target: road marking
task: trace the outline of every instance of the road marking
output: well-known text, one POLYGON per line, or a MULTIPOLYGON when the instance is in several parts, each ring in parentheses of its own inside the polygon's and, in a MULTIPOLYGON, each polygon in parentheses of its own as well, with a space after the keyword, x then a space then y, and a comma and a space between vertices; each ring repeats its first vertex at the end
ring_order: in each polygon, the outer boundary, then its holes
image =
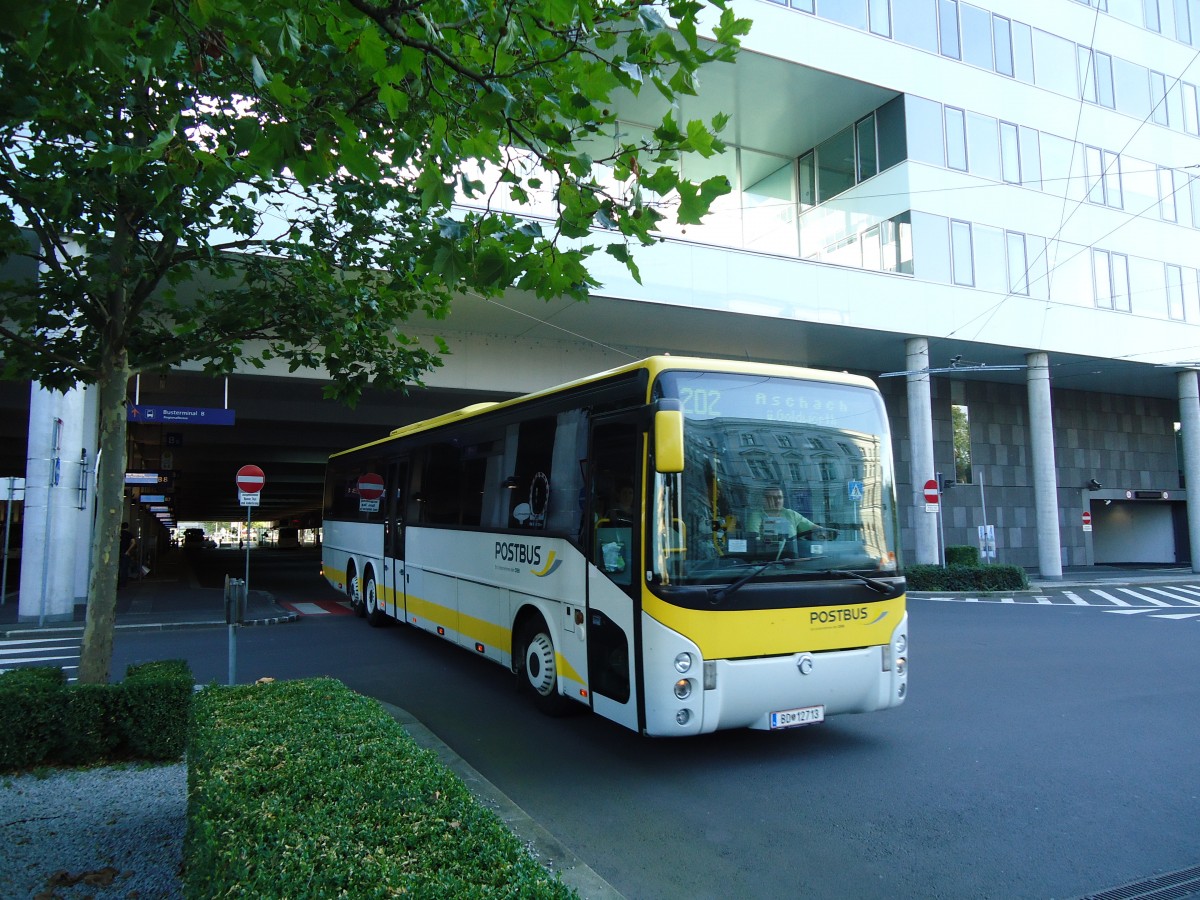
POLYGON ((1063 591, 1063 594, 1076 605, 1090 605, 1089 603, 1078 595, 1070 591, 1063 591))
POLYGON ((317 601, 313 602, 301 601, 293 602, 281 601, 282 606, 304 616, 321 615, 349 615, 353 612, 341 603, 336 601, 317 601))
MULTIPOLYGON (((44 663, 48 664, 58 660, 71 660, 80 658, 77 652, 73 654, 58 656, 10 657, 5 657, 2 662, 6 665, 13 664, 44 663)), ((62 668, 71 668, 63 666, 62 668)))
POLYGON ((1097 589, 1092 589, 1092 593, 1093 593, 1117 606, 1127 607, 1131 605, 1131 604, 1104 591, 1097 589))
POLYGON ((1049 597, 1043 596, 1038 596, 1034 598, 1038 604, 1045 605, 1052 605, 1052 601, 1049 597))
POLYGON ((1151 614, 1156 618, 1160 618, 1178 620, 1197 618, 1200 617, 1200 612, 1196 613, 1168 614, 1159 613, 1151 614))
POLYGON ((1144 589, 1165 596, 1172 600, 1195 606, 1200 606, 1200 601, 1186 597, 1182 597, 1170 590, 1154 588, 1146 588, 1144 589))
POLYGON ((1134 590, 1127 588, 1119 588, 1120 591, 1146 603, 1162 607, 1169 606, 1170 604, 1134 590))

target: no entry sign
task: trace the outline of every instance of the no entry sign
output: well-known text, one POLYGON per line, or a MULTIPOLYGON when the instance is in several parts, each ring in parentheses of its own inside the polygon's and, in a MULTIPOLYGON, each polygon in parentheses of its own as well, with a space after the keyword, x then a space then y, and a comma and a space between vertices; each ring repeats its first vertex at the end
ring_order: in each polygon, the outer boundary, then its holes
POLYGON ((930 479, 925 482, 923 489, 923 493, 927 512, 936 512, 938 508, 939 498, 938 485, 935 479, 930 479))
POLYGON ((373 473, 366 473, 361 475, 358 481, 358 491, 361 498, 368 500, 378 499, 383 494, 384 488, 383 478, 379 474, 373 473))
POLYGON ((1084 531, 1092 531, 1092 514, 1088 511, 1084 511, 1082 514, 1082 527, 1084 531))
POLYGON ((258 493, 265 483, 264 471, 256 465, 245 465, 239 469, 236 475, 236 483, 239 490, 245 493, 258 493))
POLYGON ((380 498, 384 491, 384 485, 383 478, 378 474, 369 472, 360 475, 357 484, 359 496, 359 509, 363 512, 378 512, 380 508, 380 498))

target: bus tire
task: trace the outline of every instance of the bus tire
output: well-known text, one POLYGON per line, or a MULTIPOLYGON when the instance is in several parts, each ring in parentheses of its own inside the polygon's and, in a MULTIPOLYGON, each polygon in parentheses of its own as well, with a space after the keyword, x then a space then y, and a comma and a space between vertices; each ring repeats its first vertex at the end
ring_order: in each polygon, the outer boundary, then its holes
POLYGON ((359 577, 352 567, 348 574, 347 581, 347 594, 352 610, 356 616, 363 617, 365 613, 359 577))
POLYGON ((380 627, 387 623, 387 615, 380 606, 374 576, 369 573, 366 577, 363 593, 363 608, 368 624, 372 627, 380 627))
POLYGON ((553 642, 540 616, 526 623, 520 634, 517 675, 520 687, 531 695, 535 707, 544 714, 555 717, 567 715, 574 704, 559 693, 556 660, 553 642))

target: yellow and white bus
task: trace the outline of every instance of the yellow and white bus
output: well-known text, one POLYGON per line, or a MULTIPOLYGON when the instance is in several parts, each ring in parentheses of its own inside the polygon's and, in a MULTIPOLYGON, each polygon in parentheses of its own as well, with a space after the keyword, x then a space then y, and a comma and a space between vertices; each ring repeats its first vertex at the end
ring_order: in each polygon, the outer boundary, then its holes
POLYGON ((731 728, 778 729, 820 722, 830 715, 881 710, 904 702, 907 684, 906 586, 897 561, 898 532, 889 431, 881 395, 868 379, 845 374, 734 361, 658 356, 509 401, 475 406, 397 429, 389 437, 331 456, 325 492, 323 572, 373 626, 394 620, 428 631, 511 669, 540 709, 553 715, 584 707, 644 735, 681 736, 731 728))

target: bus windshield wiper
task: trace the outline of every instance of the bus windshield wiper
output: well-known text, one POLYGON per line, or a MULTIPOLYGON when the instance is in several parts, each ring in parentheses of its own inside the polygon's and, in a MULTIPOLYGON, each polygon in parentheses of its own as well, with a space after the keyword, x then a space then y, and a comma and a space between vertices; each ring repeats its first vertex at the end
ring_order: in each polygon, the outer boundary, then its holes
POLYGON ((856 579, 864 583, 877 592, 891 594, 894 590, 894 586, 885 582, 865 576, 857 572, 850 570, 826 570, 815 573, 823 576, 856 579))
POLYGON ((793 558, 774 559, 755 565, 747 572, 723 588, 710 593, 710 603, 715 606, 720 604, 728 597, 739 590, 747 583, 772 566, 781 565, 790 565, 800 561, 793 558))

